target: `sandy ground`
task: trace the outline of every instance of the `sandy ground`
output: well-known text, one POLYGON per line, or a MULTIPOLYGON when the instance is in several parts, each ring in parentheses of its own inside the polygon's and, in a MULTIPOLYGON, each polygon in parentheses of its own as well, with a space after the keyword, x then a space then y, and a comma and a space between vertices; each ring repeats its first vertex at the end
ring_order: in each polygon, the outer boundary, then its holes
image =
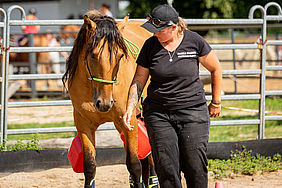
MULTIPOLYGON (((43 171, 27 173, 0 174, 0 188, 48 188, 83 187, 84 179, 83 174, 78 174, 73 172, 71 168, 57 168, 43 171)), ((282 170, 277 172, 267 173, 263 175, 245 176, 239 176, 233 179, 225 179, 219 181, 222 182, 224 188, 282 188, 282 170)), ((128 180, 128 173, 125 165, 113 165, 107 166, 97 167, 96 184, 96 188, 120 188, 129 187, 128 180)), ((215 188, 215 182, 210 175, 209 178, 209 188, 215 188)), ((183 188, 187 187, 183 182, 183 188)))

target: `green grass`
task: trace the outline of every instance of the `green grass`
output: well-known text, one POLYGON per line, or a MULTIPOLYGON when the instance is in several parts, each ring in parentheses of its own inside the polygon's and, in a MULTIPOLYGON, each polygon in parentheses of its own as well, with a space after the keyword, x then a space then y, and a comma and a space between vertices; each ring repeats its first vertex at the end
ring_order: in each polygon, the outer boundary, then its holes
MULTIPOLYGON (((51 123, 41 124, 35 123, 17 124, 8 124, 8 129, 16 129, 35 128, 39 128, 58 127, 69 127, 74 126, 74 123, 72 122, 61 122, 59 123, 51 123)), ((54 138, 66 138, 73 137, 77 134, 73 132, 66 132, 64 133, 41 133, 37 134, 38 139, 40 140, 44 140, 54 138)), ((9 135, 7 136, 7 140, 29 140, 35 134, 25 134, 21 135, 9 135)))
MULTIPOLYGON (((236 141, 249 140, 256 139, 258 132, 258 125, 235 125, 231 126, 212 126, 210 129, 210 142, 227 141, 236 141)), ((258 113, 252 113, 233 110, 222 108, 222 114, 225 114, 217 118, 212 118, 212 120, 237 120, 254 119, 258 119, 258 113)), ((265 138, 282 138, 282 121, 266 121, 265 128, 265 138)), ((232 101, 222 101, 222 106, 258 110, 259 104, 258 100, 236 100, 232 101)), ((276 97, 274 98, 266 98, 266 111, 278 112, 282 112, 282 100, 276 97)), ((265 114, 268 115, 274 115, 272 114, 265 114)))
MULTIPOLYGON (((258 125, 239 125, 237 126, 212 126, 210 129, 210 137, 209 141, 212 142, 235 141, 250 140, 255 140, 258 134, 258 125)), ((268 121, 270 122, 266 122, 265 131, 265 137, 266 139, 275 138, 282 138, 282 121, 268 121)))
MULTIPOLYGON (((222 106, 233 107, 249 109, 258 110, 259 106, 259 100, 233 100, 229 101, 222 101, 222 106)), ((265 110, 268 111, 278 112, 282 112, 282 99, 281 99, 278 97, 267 97, 266 99, 265 106, 265 110)), ((235 110, 231 110, 223 109, 229 111, 233 111, 235 110)))

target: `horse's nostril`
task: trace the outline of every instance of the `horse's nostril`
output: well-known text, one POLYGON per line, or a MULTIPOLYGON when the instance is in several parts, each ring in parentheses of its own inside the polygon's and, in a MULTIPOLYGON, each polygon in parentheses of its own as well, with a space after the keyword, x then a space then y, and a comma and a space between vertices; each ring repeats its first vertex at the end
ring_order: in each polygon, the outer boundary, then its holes
POLYGON ((99 109, 101 105, 101 100, 97 100, 96 105, 97 108, 99 109))

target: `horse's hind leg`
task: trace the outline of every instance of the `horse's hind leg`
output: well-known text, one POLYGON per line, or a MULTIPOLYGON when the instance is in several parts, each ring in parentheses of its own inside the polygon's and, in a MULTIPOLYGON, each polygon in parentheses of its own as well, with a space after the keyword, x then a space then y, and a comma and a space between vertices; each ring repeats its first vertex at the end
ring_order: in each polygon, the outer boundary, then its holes
POLYGON ((153 158, 151 153, 147 158, 148 159, 149 167, 149 181, 148 179, 149 183, 149 188, 158 188, 158 179, 157 175, 155 171, 155 168, 153 158))
POLYGON ((140 161, 142 165, 142 178, 145 185, 145 188, 148 188, 149 182, 148 183, 149 175, 149 169, 150 169, 148 161, 148 157, 147 157, 143 159, 140 159, 140 161))
POLYGON ((152 154, 151 154, 146 157, 147 158, 141 159, 140 159, 142 166, 142 175, 143 181, 145 185, 146 188, 158 188, 158 180, 157 175, 155 171, 154 163, 153 161, 152 154))

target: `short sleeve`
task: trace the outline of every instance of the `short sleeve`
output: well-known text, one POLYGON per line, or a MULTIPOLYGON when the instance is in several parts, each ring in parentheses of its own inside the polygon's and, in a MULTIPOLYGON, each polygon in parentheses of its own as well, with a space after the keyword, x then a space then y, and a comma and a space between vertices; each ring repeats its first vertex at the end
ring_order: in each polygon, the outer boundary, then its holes
POLYGON ((197 48, 198 46, 199 57, 201 57, 207 55, 212 49, 208 43, 207 43, 203 37, 196 33, 195 33, 196 35, 195 39, 196 37, 197 48))
POLYGON ((137 64, 143 67, 148 68, 149 68, 150 64, 149 66, 150 62, 149 57, 149 52, 148 54, 150 47, 149 42, 149 38, 148 40, 146 40, 142 48, 141 49, 141 50, 136 61, 137 64))

